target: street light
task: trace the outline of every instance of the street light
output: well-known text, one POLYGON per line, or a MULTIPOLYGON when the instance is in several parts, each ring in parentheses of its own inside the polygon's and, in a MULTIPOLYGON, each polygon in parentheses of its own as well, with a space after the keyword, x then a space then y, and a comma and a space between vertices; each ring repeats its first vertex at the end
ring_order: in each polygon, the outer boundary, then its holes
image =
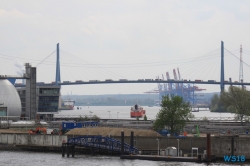
POLYGON ((158 143, 158 157, 159 155, 159 139, 158 138, 156 139, 158 143))
POLYGON ((179 139, 177 139, 178 143, 177 151, 178 155, 179 158, 179 139))
POLYGON ((109 120, 110 118, 110 111, 108 111, 109 113, 109 120))
POLYGON ((117 112, 117 119, 118 121, 118 116, 119 112, 117 112))

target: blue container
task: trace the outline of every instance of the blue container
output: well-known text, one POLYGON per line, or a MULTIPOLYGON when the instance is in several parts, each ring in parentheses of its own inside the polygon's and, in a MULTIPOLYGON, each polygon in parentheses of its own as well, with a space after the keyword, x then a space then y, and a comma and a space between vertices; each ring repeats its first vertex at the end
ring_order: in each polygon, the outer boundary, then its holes
POLYGON ((74 128, 75 128, 76 124, 75 122, 62 122, 62 130, 70 130, 74 128))
POLYGON ((74 126, 74 128, 82 128, 83 124, 82 126, 82 123, 75 123, 74 126))
POLYGON ((82 127, 85 127, 83 128, 88 127, 97 127, 98 126, 98 122, 94 121, 87 121, 85 122, 80 122, 82 123, 82 127))

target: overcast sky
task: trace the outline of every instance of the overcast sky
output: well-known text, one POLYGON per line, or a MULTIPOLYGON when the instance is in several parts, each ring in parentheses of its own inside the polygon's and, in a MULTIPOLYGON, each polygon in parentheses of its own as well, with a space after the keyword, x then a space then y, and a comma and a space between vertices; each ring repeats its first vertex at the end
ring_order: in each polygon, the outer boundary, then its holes
MULTIPOLYGON (((216 0, 212 1, 198 0, 181 1, 175 0, 150 1, 144 0, 126 0, 122 1, 116 0, 85 0, 53 0, 34 0, 0 0, 0 74, 17 75, 23 63, 30 63, 37 68, 38 82, 52 82, 55 78, 55 72, 56 44, 60 42, 61 70, 62 81, 118 79, 143 79, 160 77, 168 71, 173 79, 173 70, 179 67, 182 79, 200 79, 204 80, 213 79, 219 81, 220 75, 219 71, 220 59, 216 58, 200 61, 196 64, 192 64, 198 57, 206 55, 220 55, 220 42, 224 41, 226 48, 239 56, 240 45, 246 50, 243 59, 246 63, 250 62, 250 51, 250 27, 250 1, 245 0, 216 0), (48 55, 49 57, 41 63, 48 55)), ((156 88, 157 84, 110 84, 108 85, 92 85, 62 86, 62 94, 68 94, 109 94, 142 93, 156 88)), ((239 62, 232 58, 226 67, 230 72, 225 73, 226 80, 231 76, 235 80, 239 80, 239 62)), ((219 90, 219 86, 198 85, 209 92, 219 90)), ((244 70, 244 80, 247 80, 250 70, 244 70)))

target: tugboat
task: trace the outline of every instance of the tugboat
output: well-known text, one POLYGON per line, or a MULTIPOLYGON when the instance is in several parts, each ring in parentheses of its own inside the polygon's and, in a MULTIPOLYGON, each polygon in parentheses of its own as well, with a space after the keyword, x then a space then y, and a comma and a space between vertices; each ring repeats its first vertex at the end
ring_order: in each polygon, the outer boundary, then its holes
POLYGON ((144 117, 146 112, 146 110, 142 109, 144 108, 140 106, 136 104, 132 107, 131 108, 130 114, 131 118, 144 117))

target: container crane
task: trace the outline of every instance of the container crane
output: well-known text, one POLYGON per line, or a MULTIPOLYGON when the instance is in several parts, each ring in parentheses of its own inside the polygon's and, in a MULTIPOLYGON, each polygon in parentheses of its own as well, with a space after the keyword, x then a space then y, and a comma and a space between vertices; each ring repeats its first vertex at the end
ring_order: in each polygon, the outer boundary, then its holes
MULTIPOLYGON (((168 90, 171 91, 172 89, 172 84, 170 83, 168 83, 168 90)), ((168 72, 166 72, 166 76, 168 81, 170 81, 170 77, 168 72)))
MULTIPOLYGON (((166 83, 163 84, 164 90, 165 91, 167 91, 167 87, 166 83)), ((162 73, 162 80, 164 80, 164 75, 162 73)))
MULTIPOLYGON (((177 75, 175 69, 173 69, 174 79, 177 80, 178 80, 177 75)), ((178 83, 175 83, 176 91, 178 88, 178 83)))

